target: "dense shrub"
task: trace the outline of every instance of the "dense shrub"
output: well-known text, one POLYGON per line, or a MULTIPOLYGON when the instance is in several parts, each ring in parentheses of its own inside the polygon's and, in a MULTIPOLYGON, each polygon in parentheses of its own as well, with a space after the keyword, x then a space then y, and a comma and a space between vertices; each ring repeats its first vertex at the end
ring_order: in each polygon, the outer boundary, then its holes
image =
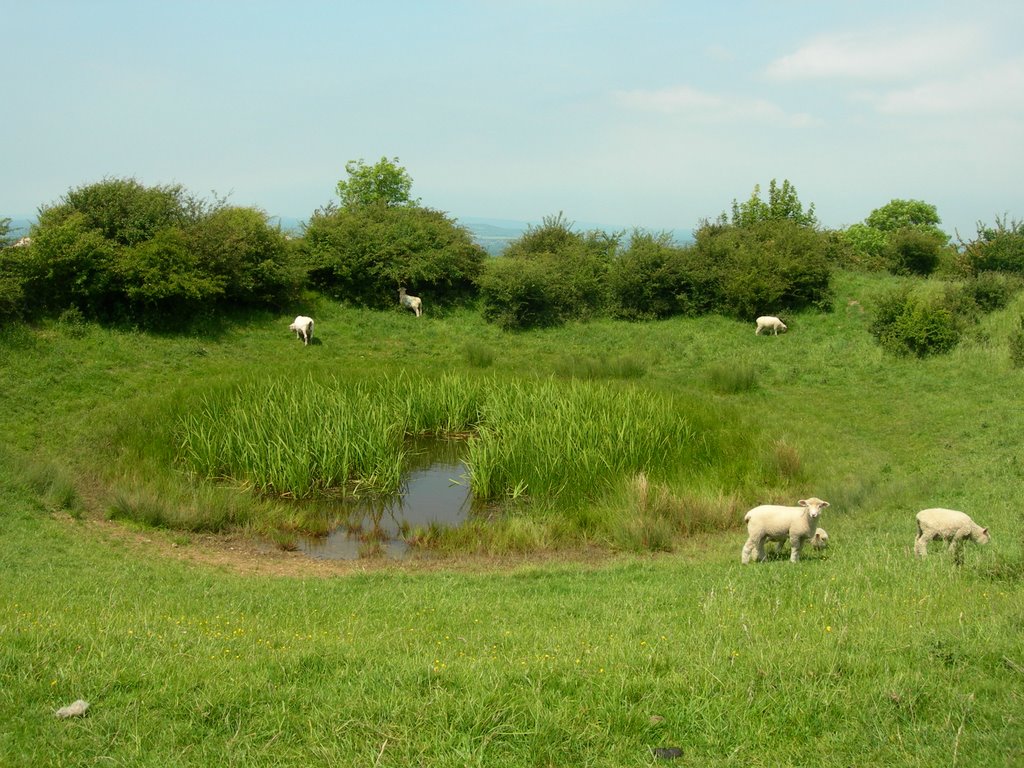
POLYGON ((124 246, 130 246, 153 238, 161 230, 173 227, 185 227, 197 220, 204 210, 204 204, 186 193, 180 185, 146 187, 134 179, 106 179, 100 182, 71 189, 59 203, 41 211, 38 224, 39 229, 47 229, 77 214, 81 216, 84 229, 97 232, 103 239, 124 246))
POLYGON ((705 274, 703 285, 718 291, 713 301, 713 310, 743 318, 750 318, 769 312, 813 306, 828 309, 831 305, 831 271, 826 253, 828 244, 825 235, 790 220, 775 220, 744 227, 724 226, 703 226, 697 233, 694 256, 705 274))
POLYGON ((1007 306, 1015 294, 1021 290, 1022 282, 1019 276, 993 272, 983 272, 964 281, 963 288, 971 297, 982 313, 988 313, 1007 306))
POLYGON ((573 230, 572 225, 560 216, 545 218, 542 226, 528 230, 521 238, 510 245, 503 256, 490 262, 479 282, 482 312, 485 319, 508 330, 560 324, 570 319, 588 319, 608 313, 611 301, 608 272, 620 239, 601 232, 580 233, 573 230))
POLYGON ((374 204, 340 209, 332 206, 318 210, 307 224, 300 248, 312 285, 332 296, 361 306, 382 308, 398 306, 397 291, 403 286, 432 306, 462 302, 475 296, 476 282, 483 268, 487 253, 472 240, 470 233, 441 212, 417 206, 393 206, 374 204))
POLYGON ((197 251, 190 246, 189 239, 181 229, 169 228, 160 231, 154 237, 129 249, 122 249, 117 270, 122 282, 127 311, 131 317, 149 326, 162 326, 192 315, 204 306, 217 302, 224 294, 224 279, 215 275, 197 251))
POLYGON ((939 264, 941 252, 945 243, 945 236, 939 236, 932 232, 913 228, 904 228, 889 234, 885 253, 891 271, 896 274, 906 274, 924 276, 930 275, 939 264))
POLYGON ((839 256, 835 260, 841 267, 868 271, 884 271, 889 269, 889 261, 887 257, 888 243, 887 235, 882 231, 858 222, 839 232, 838 237, 844 248, 837 252, 839 256))
POLYGON ((104 237, 102 231, 91 227, 84 213, 73 212, 66 216, 49 218, 44 214, 33 235, 26 278, 26 292, 31 296, 37 312, 58 312, 73 305, 93 318, 109 316, 117 302, 121 289, 115 269, 123 245, 104 237))
POLYGON ((948 297, 928 297, 915 294, 905 286, 890 291, 877 299, 875 312, 870 331, 885 349, 899 355, 911 354, 920 357, 947 352, 957 345, 961 335, 961 320, 946 304, 948 297))
POLYGON ((266 214, 253 208, 221 207, 210 212, 198 220, 191 229, 191 246, 213 280, 222 286, 224 299, 231 304, 280 307, 298 294, 304 284, 305 276, 288 241, 279 228, 270 226, 266 214))
POLYGON ((713 276, 699 262, 693 250, 672 244, 668 235, 655 235, 634 231, 627 249, 616 257, 610 265, 608 277, 613 314, 618 317, 633 320, 659 319, 678 314, 697 314, 712 308, 715 293, 713 276))
POLYGON ((482 317, 487 321, 494 323, 504 330, 519 330, 556 325, 564 321, 571 308, 556 288, 551 278, 554 267, 550 258, 509 259, 498 258, 488 264, 479 281, 482 317))
POLYGON ((210 206, 186 195, 179 186, 146 188, 134 180, 107 180, 70 191, 59 203, 41 210, 24 270, 25 292, 39 309, 55 314, 74 306, 87 317, 108 320, 126 319, 152 326, 186 322, 201 306, 205 312, 228 305, 279 306, 299 292, 303 280, 283 235, 257 209, 230 207, 220 203, 210 206))
POLYGON ((961 258, 965 271, 975 274, 988 271, 996 271, 1024 275, 1024 222, 997 217, 995 225, 990 227, 977 223, 977 239, 965 245, 961 258))

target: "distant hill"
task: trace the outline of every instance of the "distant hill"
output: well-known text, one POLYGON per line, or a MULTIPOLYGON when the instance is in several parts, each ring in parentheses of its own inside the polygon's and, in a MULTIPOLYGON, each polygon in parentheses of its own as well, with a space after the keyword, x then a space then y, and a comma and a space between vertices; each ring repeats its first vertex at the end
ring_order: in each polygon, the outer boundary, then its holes
MULTIPOLYGON (((491 255, 500 255, 510 243, 519 238, 531 227, 541 226, 542 222, 531 222, 505 219, 474 217, 456 218, 457 223, 467 228, 474 240, 491 255)), ((272 225, 279 225, 282 231, 300 236, 303 227, 308 220, 290 216, 270 215, 269 220, 272 225)), ((29 230, 35 219, 28 217, 11 217, 9 238, 15 240, 28 234, 29 230)), ((595 229, 611 233, 622 231, 626 228, 604 226, 596 224, 573 222, 573 228, 578 231, 589 231, 595 229)), ((691 230, 676 229, 669 231, 675 241, 682 245, 694 242, 691 230)))
MULTIPOLYGON (((456 221, 468 229, 478 243, 491 255, 498 255, 513 241, 519 238, 531 227, 540 226, 542 222, 527 222, 511 220, 470 217, 464 217, 456 221)), ((628 235, 631 230, 627 228, 602 226, 597 224, 574 223, 573 228, 577 231, 599 230, 610 233, 626 231, 628 235)), ((667 230, 677 244, 682 245, 691 244, 694 240, 692 230, 675 229, 667 230)))

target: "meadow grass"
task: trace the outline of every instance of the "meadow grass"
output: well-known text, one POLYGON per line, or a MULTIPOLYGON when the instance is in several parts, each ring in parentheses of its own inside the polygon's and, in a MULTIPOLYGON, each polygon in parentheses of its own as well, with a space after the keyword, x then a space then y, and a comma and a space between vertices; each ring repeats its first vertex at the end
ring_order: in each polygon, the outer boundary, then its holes
MULTIPOLYGON (((764 339, 745 323, 714 317, 636 324, 605 321, 505 336, 466 310, 428 319, 351 310, 324 302, 314 308, 321 344, 303 348, 286 329, 291 317, 230 318, 213 334, 166 338, 69 322, 0 332, 0 425, 6 437, 0 460, 0 765, 352 765, 407 766, 653 765, 652 747, 679 747, 678 765, 1009 766, 1024 763, 1024 482, 1022 373, 1011 361, 1010 339, 1024 299, 986 317, 950 355, 922 360, 891 358, 867 334, 871 297, 892 283, 888 277, 839 275, 835 313, 785 316, 790 333, 764 339), (219 504, 224 527, 260 529, 261 515, 283 522, 300 509, 217 483, 193 483, 175 467, 180 406, 216 399, 275 370, 292 381, 397 380, 413 368, 425 380, 508 380, 507 402, 480 398, 475 413, 524 410, 541 420, 548 405, 525 396, 548 387, 589 386, 580 401, 596 416, 634 390, 640 416, 660 403, 696 404, 690 424, 721 424, 717 441, 688 448, 717 467, 743 468, 754 476, 651 474, 628 464, 599 500, 570 514, 513 503, 500 542, 485 517, 446 535, 466 537, 449 551, 495 552, 502 559, 463 565, 453 554, 430 567, 381 563, 339 577, 254 575, 167 557, 98 521, 114 508, 186 529, 219 504), (784 557, 741 568, 742 512, 759 501, 794 501, 809 494, 832 502, 822 519, 832 545, 792 566, 784 557), (990 546, 969 548, 959 569, 937 544, 924 561, 913 559, 914 512, 926 506, 962 508, 993 532, 990 546), (642 351, 646 373, 632 382, 568 382, 556 377, 566 355, 595 360, 610 349, 642 351), (757 387, 719 392, 708 375, 715 365, 744 365, 756 372, 757 387), (470 342, 501 350, 481 378, 465 355, 470 342), (80 697, 92 702, 86 718, 61 721, 52 712, 80 697), (596 544, 621 554, 588 562, 575 549, 596 544), (515 555, 564 546, 565 562, 515 555)), ((148 537, 172 536, 180 553, 198 547, 189 534, 144 531, 148 537)))

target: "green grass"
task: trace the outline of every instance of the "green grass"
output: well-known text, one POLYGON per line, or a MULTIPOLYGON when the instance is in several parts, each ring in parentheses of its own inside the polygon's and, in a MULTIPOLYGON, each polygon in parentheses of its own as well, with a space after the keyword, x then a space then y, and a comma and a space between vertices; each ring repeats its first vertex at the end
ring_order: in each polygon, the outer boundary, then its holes
MULTIPOLYGON (((287 331, 288 318, 261 316, 232 320, 213 336, 161 337, 79 323, 4 330, 0 336, 0 429, 0 733, 0 765, 303 766, 313 764, 404 766, 653 765, 652 747, 680 747, 678 765, 1007 766, 1024 763, 1024 482, 1022 376, 1011 360, 1011 335, 1024 308, 1022 297, 987 318, 949 355, 918 361, 888 357, 867 334, 872 297, 892 283, 887 277, 840 275, 835 313, 787 317, 790 333, 766 341, 745 324, 715 317, 635 324, 603 322, 504 336, 467 311, 429 319, 349 310, 324 302, 314 311, 322 344, 303 348, 287 331), (449 554, 434 566, 379 564, 340 576, 258 576, 161 556, 154 545, 110 533, 110 526, 154 524, 177 532, 137 529, 188 554, 213 518, 221 529, 258 531, 263 518, 278 521, 276 547, 289 548, 288 532, 312 523, 294 506, 242 492, 232 483, 191 482, 175 465, 181 404, 209 402, 272 381, 444 381, 508 381, 507 401, 483 401, 496 411, 530 408, 539 425, 550 403, 529 395, 581 388, 574 407, 590 408, 598 434, 618 405, 658 413, 662 404, 701 404, 689 418, 731 427, 702 449, 715 467, 750 467, 747 480, 710 470, 685 482, 669 471, 647 474, 631 464, 593 503, 571 513, 513 504, 502 539, 490 539, 485 520, 436 537, 465 536, 440 551, 495 552, 494 562, 449 554), (762 500, 794 501, 811 494, 832 502, 821 522, 832 538, 826 554, 740 567, 742 512, 762 500), (937 544, 924 562, 912 558, 915 510, 938 505, 964 509, 993 532, 988 547, 969 546, 959 569, 937 544), (642 356, 644 376, 629 381, 560 379, 565 359, 597 360, 611 350, 642 356), (737 361, 755 372, 756 387, 716 387, 710 372, 737 361), (59 721, 51 713, 79 697, 93 704, 83 719, 59 721), (483 372, 466 354, 473 344, 499 351, 483 372), (596 545, 616 556, 577 561, 578 548, 596 545), (560 548, 566 553, 533 560, 516 553, 560 548)), ((431 419, 454 409, 435 392, 420 403, 431 419)))

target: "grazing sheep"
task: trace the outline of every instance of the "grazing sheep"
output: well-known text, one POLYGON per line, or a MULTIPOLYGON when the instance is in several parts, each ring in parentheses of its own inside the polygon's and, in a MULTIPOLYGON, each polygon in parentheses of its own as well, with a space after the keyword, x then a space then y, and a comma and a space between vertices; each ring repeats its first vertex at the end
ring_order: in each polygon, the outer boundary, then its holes
POLYGON ((89 702, 79 699, 71 704, 56 710, 55 717, 63 719, 66 718, 83 716, 89 708, 89 702))
POLYGON ((819 527, 816 530, 811 540, 811 544, 814 549, 820 551, 826 549, 829 544, 829 536, 825 529, 819 527))
POLYGON ((972 540, 979 544, 987 544, 990 540, 989 530, 978 525, 964 512, 941 508, 930 508, 920 511, 916 516, 918 533, 914 545, 915 556, 927 557, 927 546, 930 541, 940 539, 949 543, 949 551, 953 553, 955 562, 961 565, 963 556, 963 543, 967 540, 972 540))
POLYGON ((399 289, 399 295, 400 305, 412 310, 418 318, 420 317, 422 312, 422 302, 420 298, 406 294, 406 289, 403 287, 399 289))
POLYGON ((777 317, 771 316, 761 316, 756 319, 756 326, 755 335, 761 335, 761 330, 769 330, 773 331, 773 335, 778 335, 779 331, 786 332, 788 327, 777 317))
POLYGON ((295 331, 297 338, 302 339, 306 346, 313 337, 314 323, 312 318, 304 316, 297 316, 294 321, 290 324, 289 329, 295 331))
POLYGON ((829 502, 813 497, 798 502, 799 506, 760 505, 748 511, 744 518, 748 528, 748 539, 742 550, 741 563, 748 564, 755 549, 758 562, 766 559, 765 541, 789 541, 791 548, 790 562, 797 562, 804 540, 814 537, 818 529, 815 524, 822 510, 829 506, 829 502))

